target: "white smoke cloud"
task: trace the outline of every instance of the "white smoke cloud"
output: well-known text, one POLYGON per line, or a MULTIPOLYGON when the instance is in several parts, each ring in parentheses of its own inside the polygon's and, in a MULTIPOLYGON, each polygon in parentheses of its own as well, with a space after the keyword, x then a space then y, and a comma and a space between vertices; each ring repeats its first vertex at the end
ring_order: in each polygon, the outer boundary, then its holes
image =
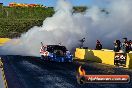
POLYGON ((81 14, 79 13, 73 14, 72 5, 68 2, 64 0, 58 0, 57 6, 55 8, 56 13, 51 17, 47 18, 43 23, 42 27, 38 27, 36 26, 32 28, 27 32, 21 35, 21 37, 17 39, 19 40, 14 39, 1 48, 1 54, 7 54, 24 55, 28 55, 39 56, 39 49, 41 45, 40 43, 42 42, 47 45, 48 44, 57 44, 61 42, 64 45, 70 50, 78 46, 79 44, 78 40, 79 40, 84 37, 86 38, 86 42, 85 42, 84 46, 89 46, 87 47, 93 48, 95 47, 95 43, 97 39, 101 40, 102 43, 104 48, 112 48, 113 46, 113 41, 116 39, 120 39, 123 37, 127 37, 131 40, 132 27, 131 22, 132 24, 132 15, 131 17, 132 11, 132 5, 131 7, 132 1, 130 0, 111 0, 109 5, 107 7, 107 11, 109 11, 109 14, 106 14, 100 11, 100 7, 96 6, 94 6, 86 11, 86 13, 81 14))

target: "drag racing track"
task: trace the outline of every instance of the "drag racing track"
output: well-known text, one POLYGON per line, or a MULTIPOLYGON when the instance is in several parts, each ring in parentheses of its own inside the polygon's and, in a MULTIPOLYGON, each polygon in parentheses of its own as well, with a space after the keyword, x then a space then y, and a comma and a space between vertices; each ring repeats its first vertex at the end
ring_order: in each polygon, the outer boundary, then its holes
POLYGON ((1 56, 4 64, 4 68, 5 74, 7 80, 8 88, 96 88, 131 88, 132 86, 132 82, 124 84, 89 84, 79 85, 77 82, 76 78, 76 74, 77 70, 80 65, 85 69, 87 74, 129 74, 132 80, 132 70, 124 69, 116 67, 116 68, 111 66, 100 64, 95 63, 91 62, 83 62, 75 61, 72 63, 65 63, 47 62, 43 61, 38 57, 34 57, 16 56, 1 56))

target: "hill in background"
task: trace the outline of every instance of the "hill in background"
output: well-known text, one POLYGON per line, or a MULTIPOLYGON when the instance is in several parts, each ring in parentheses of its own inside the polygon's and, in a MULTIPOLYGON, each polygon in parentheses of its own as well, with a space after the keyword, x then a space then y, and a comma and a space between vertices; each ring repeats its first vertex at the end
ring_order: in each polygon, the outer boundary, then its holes
MULTIPOLYGON (((43 22, 47 17, 51 17, 54 13, 54 9, 51 7, 46 8, 44 7, 12 7, 4 6, 0 6, 0 13, 1 11, 0 16, 0 37, 6 37, 11 38, 18 37, 23 33, 29 30, 31 27, 36 26, 41 26, 43 22)), ((84 7, 73 7, 74 11, 72 12, 83 12, 88 8, 84 7)))

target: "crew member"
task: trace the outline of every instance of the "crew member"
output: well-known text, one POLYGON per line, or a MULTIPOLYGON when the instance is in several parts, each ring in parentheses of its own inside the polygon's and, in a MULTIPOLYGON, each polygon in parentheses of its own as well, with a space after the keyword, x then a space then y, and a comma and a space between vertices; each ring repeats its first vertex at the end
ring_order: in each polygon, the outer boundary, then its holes
POLYGON ((78 40, 82 43, 81 44, 80 48, 83 48, 83 43, 85 42, 85 38, 80 39, 82 40, 78 40))
POLYGON ((102 49, 102 45, 98 39, 96 42, 96 50, 101 50, 102 49))

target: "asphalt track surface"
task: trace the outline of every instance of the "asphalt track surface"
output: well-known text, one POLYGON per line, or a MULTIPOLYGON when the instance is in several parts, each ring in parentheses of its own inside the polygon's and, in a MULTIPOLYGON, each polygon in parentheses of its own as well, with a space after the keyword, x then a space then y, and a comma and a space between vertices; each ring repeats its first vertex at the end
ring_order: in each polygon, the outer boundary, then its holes
POLYGON ((130 76, 132 80, 132 70, 124 69, 107 65, 100 64, 91 62, 85 62, 75 61, 72 63, 63 63, 49 62, 41 61, 40 58, 36 57, 32 57, 16 56, 1 56, 4 64, 4 68, 5 74, 7 80, 8 86, 8 88, 132 88, 132 82, 124 84, 96 84, 98 83, 79 85, 77 82, 76 76, 77 70, 80 65, 85 69, 87 74, 121 74, 126 75, 124 74, 130 75, 130 76))

